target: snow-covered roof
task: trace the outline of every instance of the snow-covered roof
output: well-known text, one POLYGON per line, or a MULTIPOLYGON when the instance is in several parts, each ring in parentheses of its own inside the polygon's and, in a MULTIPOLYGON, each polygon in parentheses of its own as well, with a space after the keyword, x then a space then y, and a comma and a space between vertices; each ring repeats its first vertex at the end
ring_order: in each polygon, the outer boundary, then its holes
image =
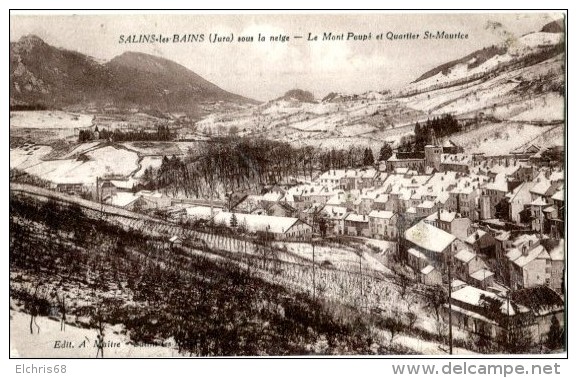
POLYGON ((512 248, 514 249, 510 249, 506 254, 506 257, 511 261, 513 261, 520 257, 522 254, 522 253, 519 249, 515 248, 512 248))
POLYGON ((490 277, 494 275, 495 274, 491 271, 483 268, 479 270, 470 274, 470 277, 478 281, 484 281, 485 279, 490 277))
MULTIPOLYGON (((451 298, 458 301, 474 306, 481 306, 481 295, 495 299, 499 299, 502 303, 501 310, 502 313, 511 315, 515 315, 514 306, 507 305, 507 300, 498 296, 494 293, 479 289, 472 286, 466 286, 462 288, 455 291, 451 294, 451 298)), ((528 310, 523 306, 519 306, 520 312, 525 312, 528 310)))
POLYGON ((126 180, 110 180, 110 183, 114 185, 117 188, 128 190, 130 190, 136 185, 137 181, 131 178, 130 178, 126 180))
POLYGON ((328 205, 324 207, 323 211, 331 218, 337 218, 344 217, 347 213, 347 209, 344 207, 338 206, 328 205))
POLYGON ((503 231, 494 237, 498 240, 501 241, 509 240, 511 233, 507 231, 503 231))
MULTIPOLYGON (((237 224, 246 226, 249 232, 256 232, 258 231, 276 233, 284 233, 290 229, 295 223, 299 222, 299 218, 283 217, 262 215, 238 213, 234 213, 237 219, 237 224)), ((228 212, 219 212, 214 218, 215 223, 223 223, 229 226, 233 213, 228 212)))
POLYGON ((339 180, 346 175, 346 171, 341 169, 337 170, 333 169, 323 173, 319 178, 319 180, 329 179, 334 180, 339 180))
POLYGON ((536 234, 523 234, 521 235, 520 235, 514 240, 512 244, 516 247, 522 246, 522 245, 527 243, 531 244, 535 243, 539 241, 539 236, 536 234))
POLYGON ((414 248, 409 248, 407 252, 412 255, 421 260, 429 261, 426 255, 414 248))
POLYGON ((372 210, 369 214, 368 216, 374 218, 387 219, 391 219, 389 218, 393 217, 394 213, 390 211, 374 210, 372 210))
POLYGON ((426 275, 432 272, 432 271, 436 269, 431 265, 427 265, 427 266, 422 269, 421 269, 420 273, 426 275))
POLYGON ((490 190, 494 190, 504 192, 508 192, 508 187, 506 179, 506 177, 504 174, 500 173, 495 176, 494 182, 487 183, 485 187, 490 190))
POLYGON ((405 239, 418 246, 424 249, 439 253, 442 252, 456 240, 456 237, 442 230, 422 221, 405 231, 405 239))
MULTIPOLYGON (((452 222, 456 217, 457 213, 449 211, 443 209, 441 210, 440 211, 440 215, 441 221, 446 222, 452 222)), ((438 212, 436 212, 434 213, 425 218, 429 221, 433 221, 437 220, 438 216, 438 212)))
POLYGON ((417 206, 419 208, 430 209, 434 207, 436 205, 431 201, 425 201, 423 202, 417 206))
POLYGON ((476 241, 488 233, 482 230, 478 230, 473 233, 474 234, 469 235, 465 241, 470 244, 474 244, 476 241))
POLYGON ((551 181, 545 178, 543 174, 540 174, 536 179, 536 183, 530 190, 531 193, 542 195, 545 195, 548 190, 551 186, 551 181))
POLYGON ((473 259, 474 257, 475 259, 476 254, 468 250, 464 249, 460 251, 454 256, 456 259, 461 261, 467 263, 473 259))
POLYGON ((460 288, 467 285, 466 282, 463 281, 458 279, 453 279, 451 283, 451 288, 454 289, 460 288))
POLYGON ((542 197, 538 197, 540 198, 537 198, 533 201, 529 204, 531 205, 536 206, 545 206, 549 205, 542 197))
POLYGON ((564 189, 562 186, 551 198, 554 200, 560 201, 564 201, 564 189))
POLYGON ((365 215, 350 213, 352 214, 346 215, 348 216, 344 219, 347 221, 358 222, 367 222, 369 221, 368 217, 364 216, 365 215))
POLYGON ((521 254, 518 258, 513 261, 518 267, 523 267, 534 260, 538 258, 542 258, 549 259, 550 257, 549 255, 542 245, 538 245, 532 249, 525 255, 521 254))
POLYGON ((140 198, 141 196, 137 194, 135 194, 128 192, 117 192, 117 193, 108 198, 110 198, 110 202, 113 206, 124 207, 129 205, 140 198))

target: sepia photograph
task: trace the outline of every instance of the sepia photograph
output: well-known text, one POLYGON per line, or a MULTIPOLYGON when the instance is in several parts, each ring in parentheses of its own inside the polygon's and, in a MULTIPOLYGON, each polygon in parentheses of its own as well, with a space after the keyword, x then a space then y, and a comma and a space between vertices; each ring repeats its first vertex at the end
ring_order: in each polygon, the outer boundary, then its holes
POLYGON ((566 355, 566 140, 567 14, 561 11, 327 12, 59 12, 10 12, 9 25, 9 350, 10 358, 90 358, 289 357, 560 356, 566 355))

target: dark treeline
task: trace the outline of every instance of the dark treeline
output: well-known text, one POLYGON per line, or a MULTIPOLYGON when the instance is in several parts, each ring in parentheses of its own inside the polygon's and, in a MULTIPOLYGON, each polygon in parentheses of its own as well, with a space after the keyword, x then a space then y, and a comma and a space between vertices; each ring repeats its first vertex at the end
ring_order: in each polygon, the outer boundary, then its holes
POLYGON ((289 178, 298 176, 312 179, 315 171, 332 169, 355 168, 374 164, 372 149, 353 146, 348 149, 319 150, 311 146, 293 147, 289 143, 257 138, 222 137, 203 144, 196 150, 191 150, 184 159, 175 156, 164 158, 161 167, 157 170, 147 168, 143 177, 143 186, 149 189, 163 189, 169 192, 178 192, 198 196, 213 193, 219 188, 227 192, 246 189, 255 189, 262 185, 286 182, 289 178))
POLYGON ((433 143, 435 138, 442 138, 461 131, 461 126, 456 118, 448 114, 446 114, 440 117, 435 117, 432 119, 428 119, 426 123, 422 124, 418 122, 415 124, 414 133, 414 141, 409 139, 402 139, 399 148, 399 152, 412 152, 416 153, 423 152, 425 145, 433 143))
POLYGON ((26 104, 14 105, 10 105, 9 110, 12 111, 30 111, 47 110, 49 109, 46 105, 42 104, 34 103, 36 104, 26 104))
POLYGON ((80 130, 78 138, 79 142, 86 142, 98 139, 111 140, 115 142, 136 141, 169 141, 174 139, 175 134, 171 132, 167 125, 158 125, 155 132, 149 132, 141 130, 135 131, 124 131, 118 130, 110 131, 106 129, 99 130, 97 126, 94 131, 88 130, 80 130))

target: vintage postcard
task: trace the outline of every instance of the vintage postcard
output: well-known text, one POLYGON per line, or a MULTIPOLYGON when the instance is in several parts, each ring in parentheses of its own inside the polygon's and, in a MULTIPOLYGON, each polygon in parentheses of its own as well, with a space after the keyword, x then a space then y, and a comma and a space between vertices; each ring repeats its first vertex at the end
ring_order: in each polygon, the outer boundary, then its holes
POLYGON ((565 246, 566 14, 555 12, 447 12, 173 13, 38 13, 10 14, 10 211, 9 215, 10 355, 16 358, 120 358, 242 356, 301 356, 563 354, 566 349, 565 246))

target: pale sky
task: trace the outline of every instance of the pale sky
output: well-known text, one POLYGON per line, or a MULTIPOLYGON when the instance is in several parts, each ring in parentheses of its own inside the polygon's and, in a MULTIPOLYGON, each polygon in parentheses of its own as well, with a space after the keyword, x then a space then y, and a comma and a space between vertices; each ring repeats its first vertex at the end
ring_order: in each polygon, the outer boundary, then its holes
POLYGON ((77 15, 10 15, 10 41, 17 41, 22 35, 35 34, 51 45, 77 51, 105 61, 126 51, 136 51, 164 57, 183 65, 225 90, 263 101, 278 97, 290 89, 297 88, 312 91, 318 99, 330 92, 359 93, 371 90, 396 89, 412 81, 426 71, 447 61, 459 58, 480 48, 500 43, 506 39, 539 30, 546 23, 561 17, 560 14, 527 13, 425 14, 413 13, 297 14, 184 14, 180 13, 104 15, 85 14, 77 15), (160 43, 120 44, 118 38, 132 34, 160 34, 171 38, 175 34, 205 34, 203 43, 160 43), (323 32, 364 34, 373 33, 370 41, 306 41, 309 32, 322 38, 323 32), (267 36, 267 42, 208 43, 209 33, 224 35, 233 34, 235 39, 242 35, 256 37, 260 33, 267 36), (426 30, 434 33, 438 30, 447 32, 468 34, 467 40, 424 40, 423 35, 426 30), (421 38, 414 40, 386 40, 388 31, 395 34, 418 33, 421 38), (289 35, 289 42, 268 42, 270 35, 289 35), (376 40, 376 34, 384 33, 384 40, 376 40), (302 35, 304 39, 292 39, 296 35, 302 35))

